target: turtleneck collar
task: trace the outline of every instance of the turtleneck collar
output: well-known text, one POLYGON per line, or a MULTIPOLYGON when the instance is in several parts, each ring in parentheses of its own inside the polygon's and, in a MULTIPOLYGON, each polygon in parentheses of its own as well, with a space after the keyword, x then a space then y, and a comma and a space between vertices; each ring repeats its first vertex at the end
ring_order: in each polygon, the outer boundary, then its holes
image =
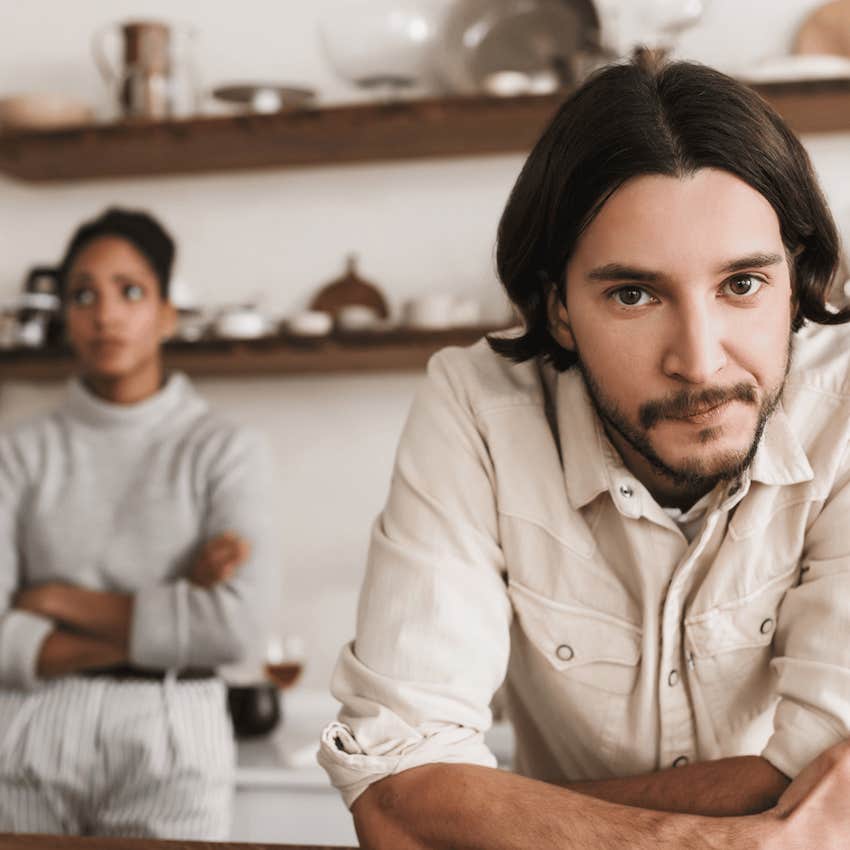
POLYGON ((103 428, 121 428, 150 427, 197 398, 188 379, 181 373, 175 373, 168 378, 164 386, 152 396, 133 404, 118 404, 106 401, 93 394, 79 378, 73 378, 69 384, 65 410, 72 417, 94 427, 103 428))

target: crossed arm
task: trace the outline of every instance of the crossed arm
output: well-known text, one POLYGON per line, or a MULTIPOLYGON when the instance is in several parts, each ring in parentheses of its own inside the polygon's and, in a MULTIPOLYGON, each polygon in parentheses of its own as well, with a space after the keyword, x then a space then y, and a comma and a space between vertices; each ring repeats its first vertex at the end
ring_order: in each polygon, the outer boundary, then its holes
POLYGON ((850 782, 850 743, 844 742, 823 753, 784 790, 789 781, 760 758, 731 758, 628 779, 563 788, 478 765, 434 764, 408 770, 373 784, 357 799, 352 810, 363 850, 434 850, 451 847, 460 850, 522 850, 531 846, 543 850, 589 850, 599 848, 723 850, 738 848, 767 848, 771 850, 844 849, 850 820, 845 800, 850 782), (751 807, 766 804, 767 812, 754 815, 751 807))
MULTIPOLYGON (((128 662, 128 646, 133 607, 133 594, 91 590, 63 583, 49 583, 23 590, 16 595, 13 607, 48 617, 56 623, 56 627, 47 637, 41 647, 37 667, 38 675, 46 679, 84 670, 121 664, 128 662)), ((210 588, 230 578, 251 553, 248 542, 231 532, 215 536, 202 546, 191 566, 188 580, 197 587, 210 588)))

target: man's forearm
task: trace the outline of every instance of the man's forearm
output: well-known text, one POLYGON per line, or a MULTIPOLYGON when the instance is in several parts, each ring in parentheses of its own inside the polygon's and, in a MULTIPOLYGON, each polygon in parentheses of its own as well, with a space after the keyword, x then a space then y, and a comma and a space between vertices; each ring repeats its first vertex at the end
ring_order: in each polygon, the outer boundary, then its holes
POLYGON ((694 814, 719 817, 754 814, 772 808, 791 781, 762 757, 748 756, 710 761, 633 777, 566 784, 565 788, 599 799, 624 805, 660 811, 694 814))
POLYGON ((111 666, 126 663, 127 659, 126 651, 112 643, 81 635, 73 634, 60 629, 51 632, 42 644, 37 663, 37 674, 43 678, 52 678, 86 670, 111 666))
POLYGON ((406 771, 373 784, 355 803, 352 810, 362 848, 370 850, 420 850, 452 847, 461 850, 580 850, 627 847, 631 850, 662 850, 686 847, 690 850, 726 850, 761 846, 760 820, 753 817, 710 818, 697 815, 677 814, 626 807, 495 769, 459 764, 433 764, 406 771))

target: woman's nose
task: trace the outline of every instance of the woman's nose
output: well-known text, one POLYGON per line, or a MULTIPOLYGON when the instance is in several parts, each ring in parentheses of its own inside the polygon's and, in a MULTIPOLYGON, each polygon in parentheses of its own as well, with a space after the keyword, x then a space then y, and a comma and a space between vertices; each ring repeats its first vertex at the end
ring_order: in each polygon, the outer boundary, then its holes
POLYGON ((94 317, 96 325, 101 328, 106 328, 111 326, 120 320, 120 306, 115 299, 108 296, 101 296, 97 300, 94 306, 94 317))

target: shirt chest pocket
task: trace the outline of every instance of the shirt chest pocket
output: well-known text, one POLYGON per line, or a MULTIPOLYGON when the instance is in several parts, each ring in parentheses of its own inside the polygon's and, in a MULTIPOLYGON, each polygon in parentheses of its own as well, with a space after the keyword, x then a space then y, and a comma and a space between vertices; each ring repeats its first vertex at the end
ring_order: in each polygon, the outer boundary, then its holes
POLYGON ((752 678, 761 667, 765 674, 772 654, 771 647, 776 627, 779 607, 797 572, 795 568, 747 596, 727 605, 719 606, 698 615, 686 618, 684 623, 689 663, 699 680, 707 684, 752 678))
POLYGON ((549 665, 566 679, 576 681, 608 693, 629 694, 634 690, 639 673, 641 656, 641 629, 631 623, 589 608, 551 600, 512 580, 507 588, 523 632, 528 640, 549 665))

